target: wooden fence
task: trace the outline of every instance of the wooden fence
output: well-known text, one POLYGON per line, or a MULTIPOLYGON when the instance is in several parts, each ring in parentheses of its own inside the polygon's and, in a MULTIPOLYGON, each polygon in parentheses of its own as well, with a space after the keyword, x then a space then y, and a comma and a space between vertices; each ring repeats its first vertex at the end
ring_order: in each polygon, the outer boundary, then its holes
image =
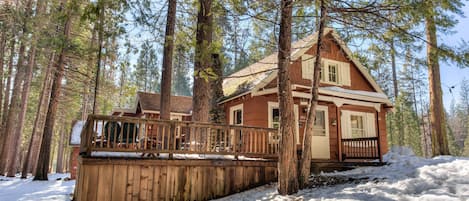
POLYGON ((206 200, 218 198, 272 182, 277 181, 277 162, 264 160, 251 161, 215 160, 166 160, 144 159, 120 159, 116 158, 110 159, 95 158, 79 158, 80 165, 74 200, 81 201, 122 201, 126 200, 130 201, 135 200, 141 201, 150 200, 206 200))
POLYGON ((380 149, 379 138, 377 137, 370 137, 366 138, 361 138, 345 139, 341 139, 342 153, 344 161, 346 159, 380 159, 381 153, 380 154, 380 149))
POLYGON ((80 151, 84 155, 91 156, 91 152, 138 152, 144 155, 154 156, 164 153, 168 153, 170 159, 176 154, 201 154, 234 155, 236 159, 240 156, 259 158, 276 158, 279 149, 277 129, 252 127, 229 125, 219 125, 206 123, 194 122, 147 119, 128 117, 122 117, 98 115, 90 115, 81 134, 82 140, 80 151))

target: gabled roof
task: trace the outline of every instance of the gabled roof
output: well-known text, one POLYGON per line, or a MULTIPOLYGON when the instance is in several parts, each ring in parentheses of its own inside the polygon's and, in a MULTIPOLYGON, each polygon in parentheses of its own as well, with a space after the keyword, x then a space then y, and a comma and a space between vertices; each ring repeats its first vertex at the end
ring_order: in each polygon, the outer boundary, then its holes
MULTIPOLYGON (((278 64, 277 51, 261 60, 234 73, 223 81, 223 89, 225 97, 225 100, 244 94, 261 89, 277 77, 277 62, 278 64)), ((344 51, 346 55, 355 65, 372 86, 376 92, 384 94, 382 90, 365 68, 358 60, 354 58, 352 53, 345 43, 336 32, 334 29, 326 28, 324 31, 324 36, 330 33, 334 39, 344 51)), ((292 44, 291 61, 297 60, 299 58, 309 49, 317 43, 318 34, 317 32, 297 41, 292 44)))
MULTIPOLYGON (((143 113, 158 113, 160 110, 160 94, 155 93, 143 92, 137 92, 137 104, 140 104, 141 109, 143 113)), ((170 112, 175 113, 177 113, 190 114, 192 110, 192 97, 184 96, 171 96, 171 107, 170 112)))

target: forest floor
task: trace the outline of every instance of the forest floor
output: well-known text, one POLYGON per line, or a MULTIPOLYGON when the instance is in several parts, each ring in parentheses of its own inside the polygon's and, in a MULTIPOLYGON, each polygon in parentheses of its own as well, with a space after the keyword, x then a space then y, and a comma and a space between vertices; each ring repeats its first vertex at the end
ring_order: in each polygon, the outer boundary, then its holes
MULTIPOLYGON (((277 193, 275 183, 219 199, 223 201, 240 200, 381 200, 385 201, 393 200, 469 200, 469 158, 443 156, 427 159, 415 156, 410 150, 401 148, 390 151, 384 158, 390 165, 379 167, 364 167, 344 172, 324 173, 311 178, 312 183, 311 187, 289 196, 282 196, 277 193)), ((75 184, 74 180, 67 181, 69 174, 51 174, 48 181, 32 181, 32 178, 25 179, 0 177, 0 200, 12 201, 17 200, 70 200, 75 184)))

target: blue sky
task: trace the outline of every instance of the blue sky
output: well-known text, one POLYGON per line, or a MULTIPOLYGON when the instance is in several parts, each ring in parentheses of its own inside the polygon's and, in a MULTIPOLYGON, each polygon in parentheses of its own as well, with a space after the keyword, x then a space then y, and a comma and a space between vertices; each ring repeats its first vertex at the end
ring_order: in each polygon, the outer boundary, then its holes
MULTIPOLYGON (((462 68, 458 67, 453 64, 440 61, 441 78, 443 94, 444 94, 443 98, 444 104, 448 111, 451 101, 453 98, 458 101, 460 93, 460 85, 461 81, 464 77, 469 81, 469 66, 462 68), (448 87, 455 86, 451 94, 448 87)), ((449 35, 441 36, 440 44, 447 43, 451 45, 457 45, 462 39, 468 41, 469 39, 469 21, 468 17, 464 18, 458 16, 459 24, 453 29, 457 32, 453 35, 449 35)), ((466 16, 469 15, 469 6, 467 3, 463 9, 466 16)))

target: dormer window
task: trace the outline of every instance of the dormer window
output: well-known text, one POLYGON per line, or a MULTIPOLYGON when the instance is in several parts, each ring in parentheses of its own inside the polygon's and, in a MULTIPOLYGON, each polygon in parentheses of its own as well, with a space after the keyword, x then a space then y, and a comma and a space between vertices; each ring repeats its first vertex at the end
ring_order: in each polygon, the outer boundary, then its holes
MULTIPOLYGON (((343 86, 351 86, 350 75, 350 64, 347 62, 342 62, 334 60, 326 59, 322 59, 321 64, 321 68, 320 77, 321 83, 343 86)), ((315 60, 312 55, 306 54, 302 56, 302 79, 308 79, 312 80, 314 71, 314 64, 315 60)))
POLYGON ((338 68, 338 64, 335 64, 332 63, 328 64, 328 81, 332 83, 336 83, 338 82, 337 75, 338 68))

